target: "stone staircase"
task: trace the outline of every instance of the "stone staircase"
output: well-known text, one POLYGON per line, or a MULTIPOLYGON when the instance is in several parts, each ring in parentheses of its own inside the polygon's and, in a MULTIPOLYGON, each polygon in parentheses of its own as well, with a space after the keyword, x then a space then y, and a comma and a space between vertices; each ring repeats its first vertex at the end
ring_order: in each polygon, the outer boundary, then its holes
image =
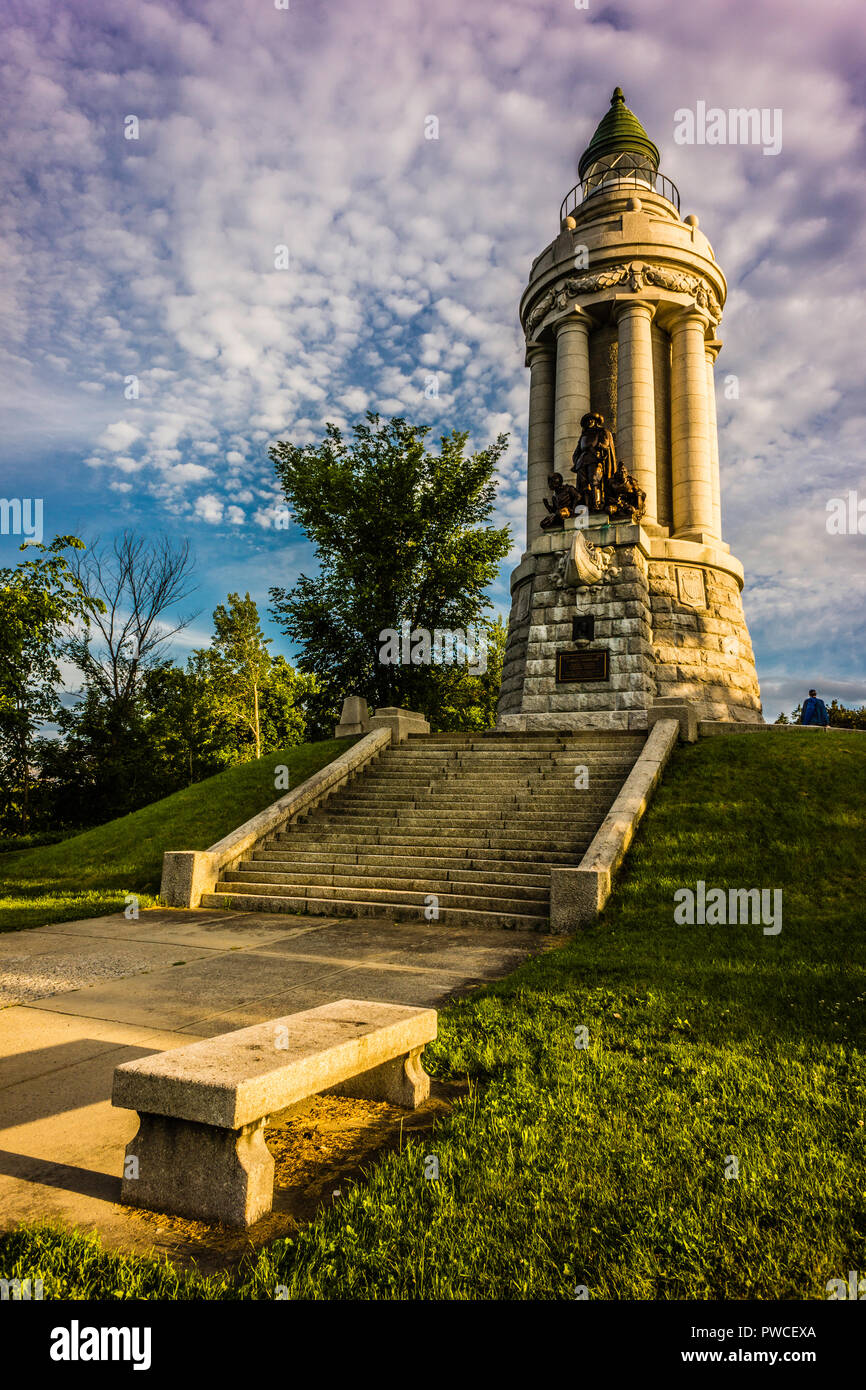
POLYGON ((644 733, 587 730, 580 732, 412 735, 405 743, 390 747, 353 780, 321 804, 257 846, 249 857, 222 875, 215 892, 202 896, 202 905, 254 911, 284 911, 333 916, 387 915, 393 920, 437 920, 448 924, 546 929, 549 921, 550 867, 578 864, 645 743, 644 733), (575 788, 576 768, 588 768, 587 789, 575 788))

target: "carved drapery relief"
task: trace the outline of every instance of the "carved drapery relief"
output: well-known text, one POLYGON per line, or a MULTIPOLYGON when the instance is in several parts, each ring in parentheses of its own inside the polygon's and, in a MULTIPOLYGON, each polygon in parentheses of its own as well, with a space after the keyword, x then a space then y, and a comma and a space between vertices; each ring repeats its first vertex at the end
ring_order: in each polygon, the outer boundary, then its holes
POLYGON ((675 292, 693 295, 697 307, 706 311, 716 324, 721 318, 721 306, 715 293, 700 276, 678 271, 668 267, 633 261, 615 266, 594 273, 588 272, 569 277, 562 286, 547 291, 533 306, 525 322, 526 335, 530 338, 538 323, 554 308, 565 310, 571 301, 580 296, 621 285, 635 293, 648 286, 655 286, 675 292))
POLYGON ((556 576, 555 583, 557 588, 589 586, 603 581, 614 556, 614 546, 600 547, 587 540, 582 530, 576 529, 570 548, 562 552, 556 567, 556 576))

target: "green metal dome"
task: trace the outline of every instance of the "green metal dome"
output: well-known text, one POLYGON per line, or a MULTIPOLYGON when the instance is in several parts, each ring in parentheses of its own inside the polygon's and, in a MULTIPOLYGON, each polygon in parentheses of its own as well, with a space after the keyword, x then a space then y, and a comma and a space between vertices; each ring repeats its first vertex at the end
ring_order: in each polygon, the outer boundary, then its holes
POLYGON ((578 169, 581 182, 588 168, 600 158, 628 152, 643 155, 657 172, 660 160, 659 150, 650 139, 637 117, 626 107, 622 88, 616 87, 611 98, 610 108, 599 124, 589 144, 580 159, 578 169))

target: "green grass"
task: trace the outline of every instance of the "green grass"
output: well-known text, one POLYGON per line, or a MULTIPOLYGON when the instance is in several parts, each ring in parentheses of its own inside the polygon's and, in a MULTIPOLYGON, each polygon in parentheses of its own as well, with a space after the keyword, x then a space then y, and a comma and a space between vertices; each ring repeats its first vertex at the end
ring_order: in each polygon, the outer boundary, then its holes
POLYGON ((234 767, 130 814, 51 845, 0 855, 0 932, 93 916, 122 909, 128 892, 138 894, 142 908, 157 904, 163 852, 168 849, 205 849, 284 794, 275 790, 275 767, 286 765, 292 789, 351 746, 352 738, 296 746, 234 767))
POLYGON ((28 1227, 0 1240, 5 1277, 43 1277, 46 1297, 154 1297, 273 1298, 280 1284, 295 1298, 572 1299, 579 1284, 595 1299, 824 1299, 828 1280, 866 1269, 866 1140, 864 1136, 864 1001, 866 997, 862 873, 866 740, 842 735, 808 740, 770 733, 715 739, 678 749, 629 857, 614 900, 596 925, 441 1014, 439 1036, 424 1055, 434 1075, 472 1078, 471 1092, 432 1135, 386 1157, 295 1239, 275 1242, 233 1276, 180 1275, 164 1264, 105 1253, 93 1237, 28 1227), (711 886, 783 888, 782 933, 766 937, 759 926, 675 926, 673 892, 702 878, 711 886), (439 1180, 423 1176, 428 1153, 439 1158, 439 1180), (588 1027, 589 1046, 578 1051, 573 1037, 579 1024, 588 1027), (724 1177, 728 1154, 739 1159, 739 1179, 724 1177))

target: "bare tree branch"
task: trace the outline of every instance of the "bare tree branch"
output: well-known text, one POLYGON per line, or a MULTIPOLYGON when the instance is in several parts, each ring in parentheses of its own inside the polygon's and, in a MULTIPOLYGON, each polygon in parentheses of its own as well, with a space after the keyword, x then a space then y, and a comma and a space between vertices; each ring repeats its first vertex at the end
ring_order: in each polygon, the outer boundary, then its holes
POLYGON ((164 659, 166 646, 171 638, 188 626, 196 614, 167 617, 196 587, 191 581, 194 566, 188 540, 174 546, 165 536, 152 543, 128 530, 115 537, 110 546, 101 546, 99 537, 73 561, 77 576, 88 594, 105 602, 105 612, 92 615, 94 632, 71 635, 66 645, 67 654, 103 698, 122 713, 130 707, 145 672, 164 659))

